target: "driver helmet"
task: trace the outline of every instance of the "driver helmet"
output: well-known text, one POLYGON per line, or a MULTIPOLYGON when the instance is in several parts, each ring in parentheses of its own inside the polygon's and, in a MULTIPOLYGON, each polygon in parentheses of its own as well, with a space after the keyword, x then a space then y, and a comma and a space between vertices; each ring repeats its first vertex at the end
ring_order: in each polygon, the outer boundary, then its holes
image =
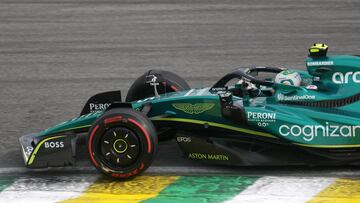
POLYGON ((282 71, 276 75, 275 80, 276 83, 280 83, 282 84, 296 86, 300 86, 302 81, 301 77, 299 73, 300 72, 298 72, 291 70, 284 70, 286 71, 282 71))

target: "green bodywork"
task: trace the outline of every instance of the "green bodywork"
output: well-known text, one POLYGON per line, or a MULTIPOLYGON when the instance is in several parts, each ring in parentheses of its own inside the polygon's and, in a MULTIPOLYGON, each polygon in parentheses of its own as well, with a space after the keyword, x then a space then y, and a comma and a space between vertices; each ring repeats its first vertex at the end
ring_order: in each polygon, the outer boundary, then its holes
MULTIPOLYGON (((217 93, 211 93, 210 88, 194 89, 181 92, 171 93, 132 102, 132 109, 141 109, 144 104, 151 104, 152 108, 147 116, 154 121, 161 121, 207 125, 234 131, 241 137, 241 132, 273 139, 278 139, 298 145, 319 148, 329 148, 360 147, 360 102, 356 101, 336 108, 286 104, 282 102, 309 102, 335 100, 342 99, 359 94, 360 82, 360 57, 352 56, 328 56, 315 58, 309 57, 306 61, 308 71, 299 71, 304 81, 307 81, 308 85, 316 85, 318 90, 312 90, 303 86, 298 87, 273 83, 274 95, 267 97, 242 98, 233 96, 233 104, 242 103, 247 121, 246 123, 240 123, 224 118, 221 113, 221 102, 217 93)), ((64 122, 41 132, 36 136, 45 136, 58 134, 64 132, 88 128, 103 112, 94 112, 64 122)))

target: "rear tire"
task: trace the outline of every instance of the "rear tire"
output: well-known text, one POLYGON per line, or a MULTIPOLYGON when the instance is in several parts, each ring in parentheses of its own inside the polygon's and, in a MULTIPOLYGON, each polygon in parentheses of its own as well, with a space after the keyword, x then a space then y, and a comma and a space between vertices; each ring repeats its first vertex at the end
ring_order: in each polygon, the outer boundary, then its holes
MULTIPOLYGON (((176 74, 168 71, 158 70, 149 70, 141 76, 137 78, 130 88, 126 97, 126 102, 130 102, 147 98, 154 96, 154 88, 145 82, 148 75, 156 75, 161 82, 157 88, 158 93, 161 94, 189 90, 190 88, 189 84, 182 78, 176 74)), ((177 132, 175 129, 171 129, 167 128, 168 129, 158 129, 158 137, 160 141, 172 139, 177 132)))
POLYGON ((124 108, 112 109, 106 112, 96 120, 89 131, 88 142, 87 141, 90 159, 95 168, 107 176, 118 179, 126 179, 134 177, 140 174, 150 166, 156 155, 158 146, 157 147, 158 142, 155 128, 150 120, 146 116, 139 112, 132 109, 124 108))
POLYGON ((190 87, 186 81, 182 78, 174 73, 168 71, 156 70, 149 70, 144 74, 135 80, 135 81, 130 88, 126 97, 126 102, 130 102, 150 97, 154 96, 154 88, 148 84, 146 84, 146 76, 150 75, 154 75, 158 77, 158 78, 161 82, 157 88, 159 94, 188 90, 190 89, 190 87))

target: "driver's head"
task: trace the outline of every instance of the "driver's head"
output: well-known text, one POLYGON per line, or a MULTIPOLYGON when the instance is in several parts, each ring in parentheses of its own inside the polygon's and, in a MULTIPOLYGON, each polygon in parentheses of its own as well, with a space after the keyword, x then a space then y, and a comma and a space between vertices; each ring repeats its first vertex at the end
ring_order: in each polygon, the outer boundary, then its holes
POLYGON ((299 73, 291 70, 284 70, 286 71, 282 71, 276 75, 275 80, 276 83, 279 83, 287 85, 300 86, 302 81, 301 77, 299 73))

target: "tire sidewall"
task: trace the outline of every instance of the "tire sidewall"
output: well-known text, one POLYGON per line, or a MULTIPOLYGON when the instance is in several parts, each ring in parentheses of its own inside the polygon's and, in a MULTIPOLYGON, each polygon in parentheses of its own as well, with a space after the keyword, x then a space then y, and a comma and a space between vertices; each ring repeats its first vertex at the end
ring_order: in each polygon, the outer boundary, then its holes
POLYGON ((147 169, 151 164, 155 157, 157 152, 157 142, 158 144, 155 128, 150 120, 146 116, 139 112, 132 109, 111 109, 97 119, 89 131, 88 142, 87 142, 90 159, 93 165, 100 171, 105 174, 114 178, 124 179, 132 177, 141 173, 147 169), (112 167, 106 163, 102 157, 99 149, 101 145, 100 140, 106 131, 116 127, 124 127, 133 131, 139 140, 141 146, 139 155, 134 163, 127 167, 121 168, 112 167))

